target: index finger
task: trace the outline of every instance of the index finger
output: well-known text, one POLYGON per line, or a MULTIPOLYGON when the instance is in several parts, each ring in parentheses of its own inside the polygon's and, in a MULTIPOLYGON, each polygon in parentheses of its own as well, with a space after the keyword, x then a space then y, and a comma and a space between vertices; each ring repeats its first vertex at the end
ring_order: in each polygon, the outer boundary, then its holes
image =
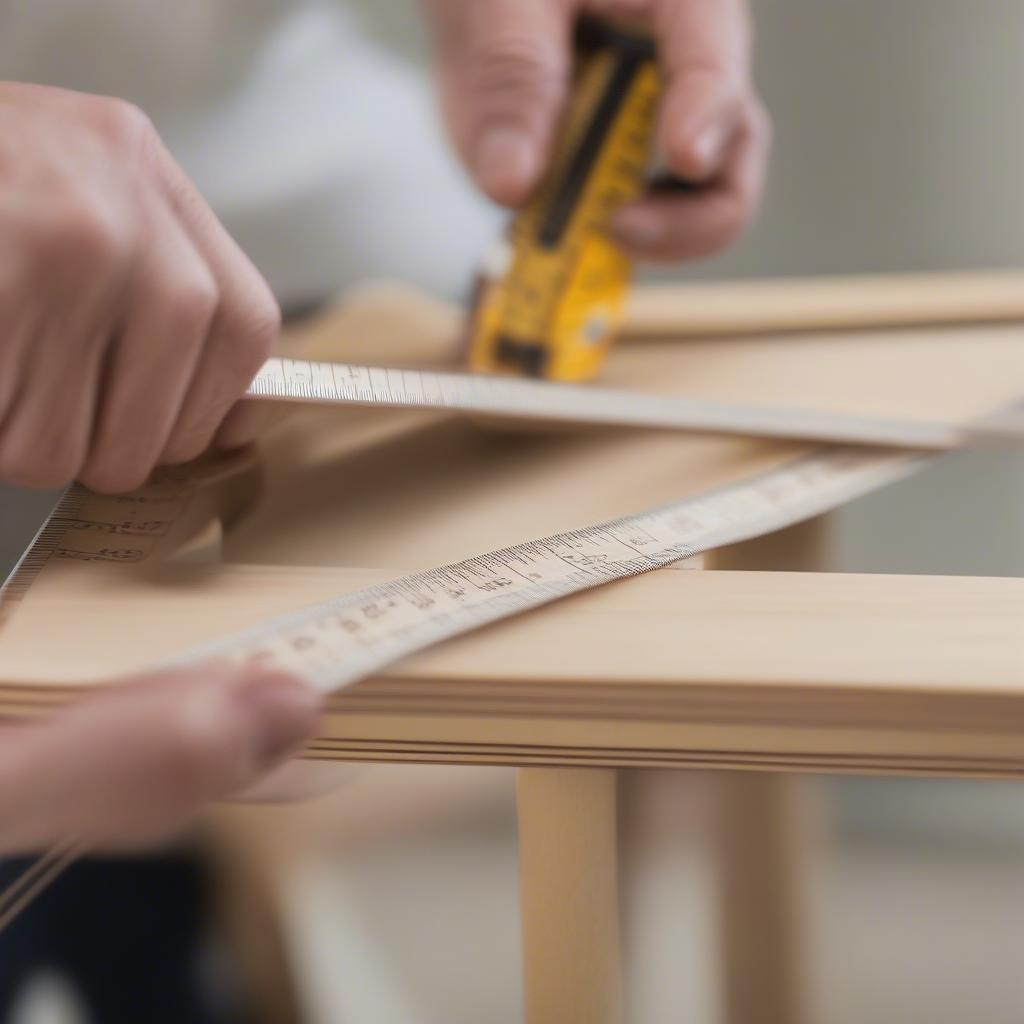
MULTIPOLYGON (((222 225, 198 191, 170 155, 162 148, 160 154, 167 201, 204 259, 218 287, 218 306, 178 417, 160 461, 167 462, 186 462, 204 451, 269 354, 280 328, 280 310, 266 281, 222 225)), ((234 419, 232 431, 224 443, 241 444, 252 438, 252 421, 264 417, 268 411, 250 408, 234 419)))
POLYGON ((710 180, 721 170, 727 154, 742 128, 745 102, 750 90, 751 23, 745 0, 653 0, 651 13, 660 62, 667 80, 658 123, 658 146, 670 170, 687 180, 698 182, 710 180))

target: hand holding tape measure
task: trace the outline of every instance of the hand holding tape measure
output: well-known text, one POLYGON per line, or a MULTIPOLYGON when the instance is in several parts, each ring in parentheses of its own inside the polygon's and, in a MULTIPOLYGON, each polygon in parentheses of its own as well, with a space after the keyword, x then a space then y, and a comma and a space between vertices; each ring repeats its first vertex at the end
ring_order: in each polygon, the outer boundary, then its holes
POLYGON ((437 38, 442 104, 454 143, 477 184, 494 200, 511 207, 525 204, 550 166, 572 87, 573 30, 580 20, 591 16, 615 25, 643 26, 656 50, 663 94, 654 122, 656 148, 668 174, 706 186, 698 197, 650 196, 614 217, 613 235, 631 254, 647 259, 692 259, 707 255, 733 238, 751 218, 759 199, 769 145, 769 123, 750 78, 752 29, 747 0, 467 0, 425 0, 437 38))
POLYGON ((618 207, 639 197, 646 185, 660 81, 651 38, 608 25, 582 24, 575 86, 549 171, 528 206, 513 220, 508 237, 487 267, 478 298, 470 342, 470 367, 480 372, 501 372, 571 381, 595 377, 621 322, 629 277, 629 260, 609 234, 611 216, 618 207))
MULTIPOLYGON (((760 188, 767 134, 765 118, 751 92, 746 70, 742 11, 737 4, 649 4, 650 27, 584 20, 578 27, 571 95, 555 133, 545 171, 485 269, 470 341, 470 366, 476 370, 580 381, 595 376, 620 322, 629 276, 627 249, 644 257, 677 258, 704 255, 733 238, 752 214, 760 188), (655 154, 672 175, 658 187, 650 188, 655 154)), ((514 148, 504 127, 505 159, 515 170, 524 162, 516 150, 527 144, 531 99, 525 86, 514 148)), ((508 171, 499 166, 494 173, 506 197, 508 171)), ((469 89, 463 104, 486 103, 469 89)), ((535 124, 531 141, 537 147, 541 133, 535 124)), ((540 81, 545 69, 536 66, 533 76, 540 81)))

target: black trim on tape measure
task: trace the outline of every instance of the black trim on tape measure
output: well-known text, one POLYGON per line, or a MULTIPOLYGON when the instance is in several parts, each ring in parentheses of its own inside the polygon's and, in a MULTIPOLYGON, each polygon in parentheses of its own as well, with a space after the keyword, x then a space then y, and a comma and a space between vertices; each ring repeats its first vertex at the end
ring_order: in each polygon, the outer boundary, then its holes
POLYGON ((699 183, 688 181, 673 175, 666 174, 657 177, 650 183, 650 191, 655 194, 668 196, 673 195, 693 194, 702 190, 705 186, 699 183))
POLYGON ((616 33, 634 44, 627 47, 615 46, 619 51, 615 67, 591 120, 568 164, 564 175, 556 188, 538 229, 537 240, 539 245, 549 250, 556 247, 570 220, 574 209, 586 184, 590 171, 624 101, 634 78, 644 63, 650 59, 651 49, 638 45, 642 40, 616 33))
POLYGON ((656 55, 654 39, 649 35, 591 17, 582 17, 576 24, 574 35, 574 48, 577 53, 586 54, 602 48, 613 48, 623 53, 635 54, 645 60, 653 60, 656 55))
POLYGON ((496 360, 500 365, 516 369, 528 376, 540 378, 544 376, 550 353, 546 346, 536 343, 526 342, 507 335, 500 335, 497 339, 495 349, 496 360))

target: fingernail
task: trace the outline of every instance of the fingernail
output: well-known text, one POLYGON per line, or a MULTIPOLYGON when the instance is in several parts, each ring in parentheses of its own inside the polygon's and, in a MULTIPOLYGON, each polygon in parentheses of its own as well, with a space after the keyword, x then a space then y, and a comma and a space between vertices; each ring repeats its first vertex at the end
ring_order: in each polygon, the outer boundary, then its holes
POLYGON ((260 763, 269 765, 278 761, 309 737, 315 727, 321 707, 321 697, 300 680, 292 676, 276 674, 262 674, 247 683, 240 692, 240 698, 253 721, 256 738, 256 756, 260 763))
POLYGON ((693 142, 693 153, 700 165, 701 170, 706 173, 715 169, 720 161, 724 138, 723 132, 718 124, 712 124, 701 131, 693 142))
POLYGON ((473 164, 478 178, 488 192, 498 201, 511 203, 519 201, 532 186, 539 171, 539 153, 535 140, 522 129, 503 125, 489 128, 484 131, 475 149, 473 164))
POLYGON ((612 218, 612 230, 619 241, 628 246, 638 249, 648 248, 658 243, 662 236, 662 223, 656 212, 645 208, 627 206, 617 211, 612 218))

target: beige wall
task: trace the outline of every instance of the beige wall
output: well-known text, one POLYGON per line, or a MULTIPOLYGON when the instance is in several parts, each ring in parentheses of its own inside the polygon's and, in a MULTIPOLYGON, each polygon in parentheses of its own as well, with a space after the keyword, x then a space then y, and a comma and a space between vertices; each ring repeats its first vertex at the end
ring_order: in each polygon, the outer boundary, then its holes
MULTIPOLYGON (((1024 175, 1024 0, 752 0, 757 26, 757 78, 777 124, 775 159, 763 216, 748 238, 728 255, 687 273, 699 276, 760 276, 1024 264, 1024 204, 1019 185, 1024 175)), ((415 0, 358 0, 368 21, 405 54, 421 56, 425 51, 415 0)))
POLYGON ((701 271, 714 274, 778 274, 850 272, 1018 264, 1024 261, 1024 126, 1019 115, 1024 98, 1024 3, 1019 0, 754 0, 759 30, 757 75, 776 122, 776 152, 764 214, 754 231, 733 253, 701 271))

